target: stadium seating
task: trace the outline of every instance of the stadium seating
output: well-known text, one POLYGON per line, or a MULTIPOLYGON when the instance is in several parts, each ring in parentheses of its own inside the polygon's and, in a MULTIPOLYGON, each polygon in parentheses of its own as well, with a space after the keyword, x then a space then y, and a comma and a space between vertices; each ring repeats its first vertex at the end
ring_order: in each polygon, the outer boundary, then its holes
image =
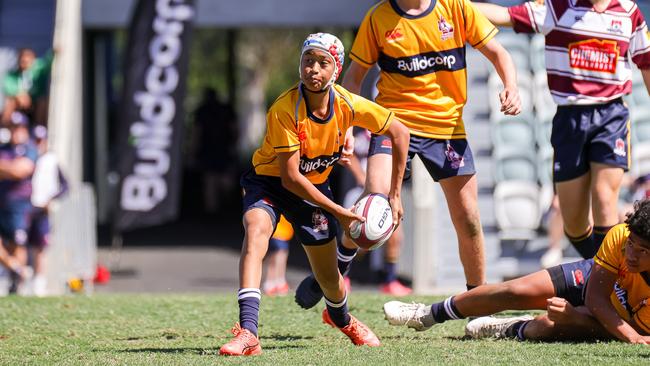
MULTIPOLYGON (((501 80, 496 72, 491 74, 488 79, 488 96, 490 108, 490 120, 493 121, 500 118, 503 114, 500 111, 500 104, 499 93, 503 90, 503 86, 501 80)), ((522 113, 533 113, 533 99, 531 93, 533 86, 532 76, 526 71, 519 70, 518 79, 519 92, 521 100, 522 113)))
POLYGON ((524 149, 534 149, 536 134, 532 115, 526 114, 522 114, 515 116, 502 116, 493 122, 492 126, 492 138, 493 146, 497 149, 503 146, 515 146, 524 149))
POLYGON ((650 100, 647 105, 636 105, 631 111, 631 131, 632 137, 635 143, 643 142, 641 143, 650 142, 650 100))
POLYGON ((539 72, 534 74, 533 79, 533 99, 535 114, 538 119, 543 120, 551 119, 555 113, 557 108, 548 88, 547 76, 545 72, 539 72))
POLYGON ((631 171, 633 176, 637 177, 643 175, 650 174, 650 142, 643 142, 633 146, 632 155, 632 164, 631 171))
POLYGON ((537 183, 537 159, 534 150, 513 146, 502 146, 494 150, 493 154, 494 164, 494 181, 497 183, 513 180, 537 183))
POLYGON ((500 230, 500 237, 502 240, 511 239, 530 239, 536 236, 536 230, 539 226, 541 218, 541 212, 539 198, 540 189, 536 182, 511 180, 498 183, 495 188, 494 195, 494 201, 495 213, 497 224, 500 230))
POLYGON ((511 55, 516 68, 519 70, 529 70, 530 66, 530 50, 529 39, 527 36, 514 33, 510 31, 502 31, 497 34, 496 39, 511 55))
POLYGON ((545 39, 543 35, 539 34, 535 34, 531 39, 530 46, 530 67, 534 74, 541 73, 545 75, 545 56, 544 52, 545 48, 545 39))

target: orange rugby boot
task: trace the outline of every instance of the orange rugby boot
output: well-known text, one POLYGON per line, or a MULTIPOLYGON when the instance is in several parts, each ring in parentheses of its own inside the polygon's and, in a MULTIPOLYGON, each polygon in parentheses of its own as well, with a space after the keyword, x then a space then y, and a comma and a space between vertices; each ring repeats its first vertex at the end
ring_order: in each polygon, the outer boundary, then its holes
POLYGON ((235 337, 229 342, 222 346, 219 351, 219 355, 236 356, 245 356, 258 355, 262 353, 262 351, 259 340, 254 334, 247 329, 241 328, 239 323, 237 322, 231 331, 235 337))
POLYGON ((369 327, 362 323, 350 314, 350 323, 346 326, 342 328, 339 328, 333 323, 326 308, 323 310, 322 317, 323 322, 335 328, 337 328, 347 336, 349 337, 353 344, 359 346, 366 345, 372 347, 376 347, 381 345, 379 340, 369 327))

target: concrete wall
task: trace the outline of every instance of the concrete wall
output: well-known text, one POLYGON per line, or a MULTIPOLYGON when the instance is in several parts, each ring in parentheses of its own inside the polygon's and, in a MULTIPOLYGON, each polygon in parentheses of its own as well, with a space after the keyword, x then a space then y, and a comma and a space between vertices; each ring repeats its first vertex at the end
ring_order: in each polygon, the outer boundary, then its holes
MULTIPOLYGON (((333 0, 319 1, 297 0, 195 0, 197 11, 196 25, 200 27, 239 27, 262 26, 357 26, 369 8, 378 1, 374 0, 333 0)), ((136 0, 84 0, 82 9, 83 13, 83 23, 85 28, 121 28, 127 26, 136 0)))
POLYGON ((23 47, 31 47, 36 51, 37 55, 42 55, 44 52, 52 47, 52 41, 54 25, 55 5, 55 0, 0 0, 0 47, 18 48, 23 47))

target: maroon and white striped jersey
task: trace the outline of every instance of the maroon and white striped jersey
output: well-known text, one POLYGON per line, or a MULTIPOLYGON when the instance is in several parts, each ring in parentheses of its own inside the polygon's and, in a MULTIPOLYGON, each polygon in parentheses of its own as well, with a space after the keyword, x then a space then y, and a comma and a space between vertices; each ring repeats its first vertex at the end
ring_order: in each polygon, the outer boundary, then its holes
POLYGON ((545 54, 549 88, 556 103, 560 105, 587 104, 600 104, 630 93, 632 86, 632 72, 630 59, 641 69, 650 68, 650 33, 640 10, 633 0, 612 0, 606 10, 602 12, 595 11, 590 0, 537 0, 508 8, 516 32, 541 33, 545 35, 545 54))

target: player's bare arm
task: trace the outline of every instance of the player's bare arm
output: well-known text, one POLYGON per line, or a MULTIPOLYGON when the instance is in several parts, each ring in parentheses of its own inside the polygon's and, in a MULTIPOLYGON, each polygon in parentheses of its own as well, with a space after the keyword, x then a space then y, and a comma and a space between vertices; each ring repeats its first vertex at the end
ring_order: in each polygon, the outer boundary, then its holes
POLYGON ((650 343, 647 339, 636 331, 632 326, 619 316, 611 302, 610 297, 618 276, 610 271, 595 263, 588 284, 585 300, 585 303, 588 309, 603 326, 609 332, 620 340, 630 343, 639 343, 646 344, 650 343))
POLYGON ((303 175, 299 172, 299 163, 300 159, 298 150, 293 152, 279 153, 278 156, 280 168, 281 180, 283 187, 300 197, 321 207, 336 216, 345 232, 349 232, 349 227, 353 220, 366 221, 363 217, 355 214, 350 210, 338 205, 323 194, 303 175))
POLYGON ((513 25, 511 18, 506 7, 501 6, 494 4, 489 3, 485 3, 473 2, 473 5, 483 13, 490 22, 497 26, 501 26, 512 27, 513 25))
POLYGON ((349 91, 356 94, 359 94, 361 89, 361 85, 367 73, 369 68, 364 66, 353 60, 351 60, 350 65, 347 70, 342 81, 341 85, 349 91))
POLYGON ((478 49, 494 66, 504 85, 504 89, 499 95, 501 103, 501 111, 506 115, 518 115, 521 111, 521 101, 518 90, 517 82, 516 69, 514 64, 510 55, 500 43, 493 38, 482 47, 478 49))
POLYGON ((401 203, 401 199, 400 195, 402 182, 403 181, 408 151, 410 134, 407 128, 401 123, 397 119, 393 119, 385 134, 390 137, 393 146, 392 161, 391 187, 389 193, 389 199, 393 213, 393 224, 397 226, 403 215, 403 209, 401 203))
POLYGON ((32 175, 34 171, 35 165, 33 161, 26 157, 23 157, 12 160, 9 160, 0 162, 0 179, 15 180, 20 180, 25 179, 32 175))

